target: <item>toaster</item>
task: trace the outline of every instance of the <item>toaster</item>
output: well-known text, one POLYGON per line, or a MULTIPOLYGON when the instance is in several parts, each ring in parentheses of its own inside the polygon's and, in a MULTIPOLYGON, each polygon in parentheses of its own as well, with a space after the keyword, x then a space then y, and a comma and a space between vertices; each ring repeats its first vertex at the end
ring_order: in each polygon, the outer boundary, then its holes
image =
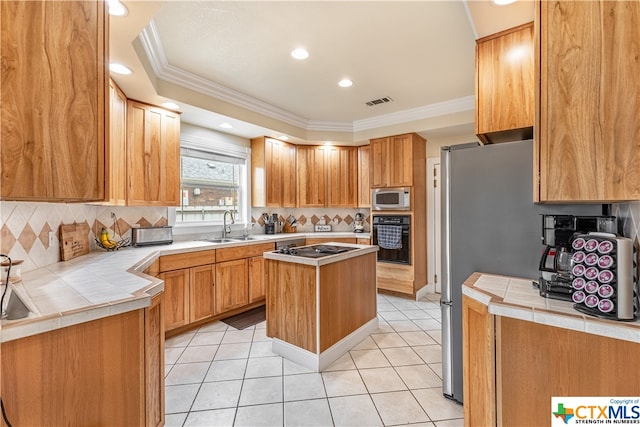
POLYGON ((172 226, 161 226, 159 227, 134 227, 131 229, 132 235, 132 245, 136 247, 167 244, 173 243, 172 226))

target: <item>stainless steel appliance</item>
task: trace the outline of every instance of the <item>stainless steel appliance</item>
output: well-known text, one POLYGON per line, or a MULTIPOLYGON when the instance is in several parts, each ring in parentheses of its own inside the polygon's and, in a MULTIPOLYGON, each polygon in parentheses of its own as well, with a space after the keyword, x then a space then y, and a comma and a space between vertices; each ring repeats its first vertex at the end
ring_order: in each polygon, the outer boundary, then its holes
POLYGON ((172 226, 161 226, 159 227, 132 227, 131 231, 132 235, 132 245, 137 247, 146 246, 168 244, 174 243, 173 242, 172 226))
POLYGON ((411 189, 408 187, 397 187, 395 188, 376 188, 372 190, 372 210, 410 210, 410 193, 411 189))
POLYGON ((411 264, 411 236, 410 232, 411 222, 411 217, 408 215, 373 215, 372 230, 373 245, 379 245, 379 250, 377 253, 377 262, 383 262, 405 264, 411 264))
POLYGON ((320 258, 347 252, 358 248, 350 247, 330 245, 310 245, 312 246, 294 247, 284 248, 276 250, 276 253, 280 253, 288 255, 310 258, 320 258))
POLYGON ((459 402, 463 401, 462 372, 462 284, 474 271, 534 279, 539 276, 540 246, 540 215, 546 213, 585 215, 595 215, 608 214, 601 205, 537 205, 533 203, 533 145, 532 140, 483 146, 474 143, 443 148, 441 159, 442 183, 442 236, 442 268, 443 276, 441 300, 443 365, 443 394, 459 402))

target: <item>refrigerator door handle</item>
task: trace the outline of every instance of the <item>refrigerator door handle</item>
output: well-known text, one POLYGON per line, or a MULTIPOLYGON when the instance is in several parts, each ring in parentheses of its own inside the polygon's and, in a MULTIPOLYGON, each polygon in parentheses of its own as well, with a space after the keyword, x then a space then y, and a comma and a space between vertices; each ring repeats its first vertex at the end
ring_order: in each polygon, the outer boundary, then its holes
POLYGON ((442 362, 443 384, 443 394, 444 396, 452 399, 457 398, 456 400, 461 401, 460 397, 454 396, 453 383, 452 345, 451 316, 452 305, 450 301, 441 301, 442 340, 442 362))

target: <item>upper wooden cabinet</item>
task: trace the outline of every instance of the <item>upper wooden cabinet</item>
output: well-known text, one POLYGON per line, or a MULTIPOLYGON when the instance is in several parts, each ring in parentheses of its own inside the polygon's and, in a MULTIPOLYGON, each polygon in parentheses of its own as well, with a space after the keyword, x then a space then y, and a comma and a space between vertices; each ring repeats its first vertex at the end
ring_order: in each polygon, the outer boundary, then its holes
POLYGON ((356 207, 358 204, 358 147, 327 147, 326 152, 327 168, 327 206, 332 207, 356 207))
POLYGON ((273 138, 259 137, 251 139, 252 196, 252 207, 296 207, 296 146, 273 138))
POLYGON ((326 192, 326 178, 325 151, 324 147, 318 146, 297 146, 298 191, 297 204, 300 207, 324 207, 327 205, 326 192))
POLYGON ((110 205, 126 205, 127 200, 126 189, 126 170, 127 160, 126 145, 127 99, 124 94, 114 82, 110 79, 109 84, 110 116, 109 137, 108 147, 106 151, 107 157, 106 166, 106 194, 105 201, 110 205))
POLYGON ((481 140, 486 143, 511 141, 533 138, 535 88, 534 79, 534 32, 533 23, 528 23, 493 35, 478 39, 476 43, 476 133, 481 140))
POLYGON ((537 103, 535 153, 537 161, 534 169, 539 173, 539 188, 534 188, 534 195, 538 195, 541 202, 611 202, 640 199, 640 77, 640 50, 640 2, 594 1, 545 1, 537 3, 539 59, 539 99, 537 103))
POLYGON ((141 103, 136 101, 128 100, 127 105, 127 204, 145 206, 180 206, 180 114, 162 108, 141 103))
POLYGON ((105 124, 107 116, 108 17, 105 1, 69 1, 61 2, 1 1, 0 5, 2 70, 1 75, 1 171, 0 197, 5 200, 48 201, 99 201, 104 199, 105 124))
POLYGON ((370 146, 358 146, 358 172, 357 176, 358 184, 358 200, 357 207, 370 207, 371 203, 370 167, 370 146))
POLYGON ((412 133, 370 140, 370 153, 371 171, 370 180, 371 187, 410 187, 414 185, 414 161, 426 161, 424 156, 426 140, 415 133, 412 133))

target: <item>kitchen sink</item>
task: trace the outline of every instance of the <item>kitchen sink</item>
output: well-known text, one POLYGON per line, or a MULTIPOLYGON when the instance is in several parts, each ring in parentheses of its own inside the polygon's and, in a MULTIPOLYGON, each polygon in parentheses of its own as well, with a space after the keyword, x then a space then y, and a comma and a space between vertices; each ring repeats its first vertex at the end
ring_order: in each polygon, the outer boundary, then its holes
POLYGON ((239 240, 227 238, 220 238, 218 239, 205 239, 201 240, 203 241, 211 243, 221 243, 236 242, 239 240))
POLYGON ((241 241, 258 240, 257 238, 249 236, 244 236, 240 237, 235 237, 229 238, 230 240, 241 241))

